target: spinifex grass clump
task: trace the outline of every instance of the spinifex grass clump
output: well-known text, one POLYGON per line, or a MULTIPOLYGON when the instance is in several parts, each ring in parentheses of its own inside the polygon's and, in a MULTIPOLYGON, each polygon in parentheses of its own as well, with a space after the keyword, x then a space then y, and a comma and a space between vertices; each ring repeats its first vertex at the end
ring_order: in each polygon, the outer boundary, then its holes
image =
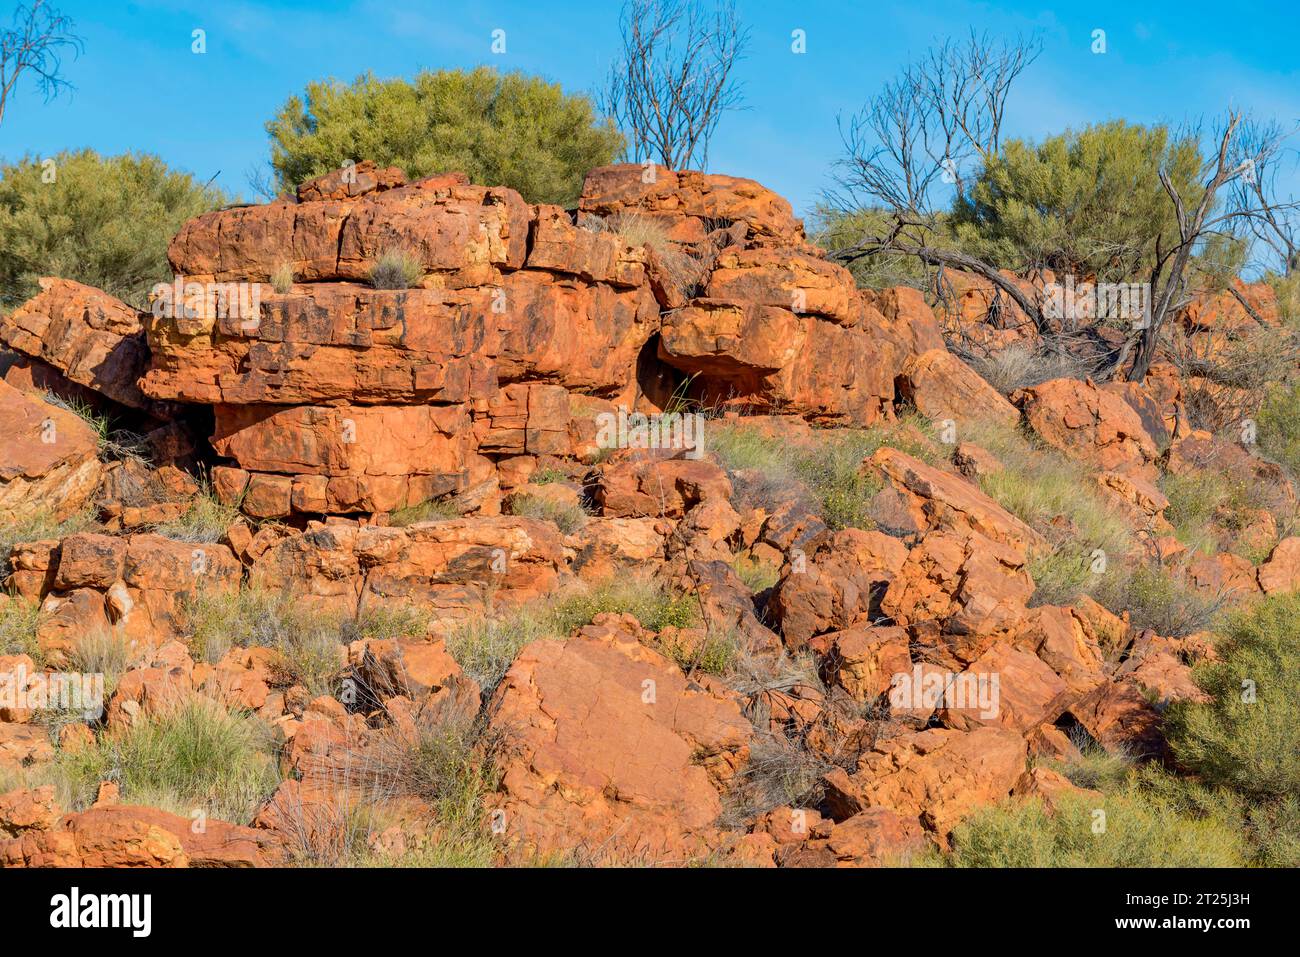
POLYGON ((400 249, 391 249, 382 253, 371 268, 370 277, 372 286, 377 289, 393 290, 406 289, 416 285, 423 275, 423 268, 418 258, 409 251, 400 249))

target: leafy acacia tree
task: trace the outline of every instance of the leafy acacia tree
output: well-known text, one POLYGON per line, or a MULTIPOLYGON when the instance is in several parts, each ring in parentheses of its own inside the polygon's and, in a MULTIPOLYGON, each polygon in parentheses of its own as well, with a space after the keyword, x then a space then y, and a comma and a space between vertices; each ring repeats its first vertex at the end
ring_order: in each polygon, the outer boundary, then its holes
POLYGON ((528 201, 569 204, 579 196, 584 175, 590 168, 611 162, 624 145, 613 124, 598 120, 589 97, 564 93, 559 86, 518 72, 504 74, 481 66, 473 70, 422 71, 409 81, 402 79, 381 80, 367 73, 348 85, 329 80, 309 84, 304 97, 292 96, 266 126, 272 140, 272 163, 280 189, 291 189, 299 182, 364 159, 397 166, 412 178, 459 170, 479 184, 515 187, 528 201))
POLYGON ((90 149, 41 159, 27 158, 0 167, 0 305, 8 309, 35 294, 39 276, 54 275, 90 284, 141 307, 154 283, 171 277, 166 258, 167 243, 185 221, 226 201, 220 190, 198 183, 189 174, 171 170, 156 156, 135 153, 103 158, 90 149))
POLYGON ((957 197, 953 220, 960 246, 986 259, 1022 273, 1037 266, 1107 282, 1131 282, 1150 267, 1157 245, 1169 246, 1178 234, 1175 216, 1159 174, 1165 169, 1183 196, 1195 202, 1202 159, 1197 142, 1192 137, 1174 138, 1164 126, 1145 127, 1116 120, 1051 137, 1036 146, 1023 140, 1010 140, 986 160, 966 194, 957 197))

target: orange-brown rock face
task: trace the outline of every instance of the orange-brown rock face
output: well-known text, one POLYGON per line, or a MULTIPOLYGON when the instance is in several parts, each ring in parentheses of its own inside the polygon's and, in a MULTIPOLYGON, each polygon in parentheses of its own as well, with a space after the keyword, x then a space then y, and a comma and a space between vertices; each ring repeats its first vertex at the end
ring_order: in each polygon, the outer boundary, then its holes
MULTIPOLYGON (((128 776, 104 783, 90 810, 65 814, 50 787, 0 793, 0 866, 249 866, 342 856, 360 810, 380 812, 364 847, 382 859, 443 838, 426 781, 410 784, 410 752, 430 729, 496 764, 476 805, 495 859, 511 864, 554 853, 593 863, 684 863, 706 858, 766 866, 879 866, 940 846, 971 812, 998 801, 1040 797, 1048 808, 1081 791, 1029 756, 1080 761, 1085 739, 1147 759, 1163 756, 1165 704, 1205 701, 1190 666, 1215 655, 1212 635, 1166 638, 1085 598, 1034 607, 1030 562, 1074 532, 1074 511, 1022 520, 982 490, 989 475, 1017 476, 1006 446, 963 430, 979 419, 1010 430, 1024 420, 1047 444, 1088 465, 1078 491, 1107 503, 1133 534, 1133 554, 1177 555, 1157 465, 1184 479, 1217 472, 1260 492, 1213 554, 1186 556, 1187 585, 1244 602, 1300 588, 1300 545, 1280 513, 1296 499, 1285 471, 1226 439, 1190 430, 1178 370, 1157 364, 1142 385, 1053 379, 1005 398, 945 348, 940 321, 917 289, 856 290, 852 275, 809 245, 788 203, 753 181, 631 165, 592 170, 576 214, 450 174, 407 184, 401 172, 362 162, 313 179, 274 204, 213 212, 189 222, 170 246, 179 279, 226 286, 210 308, 134 310, 86 286, 49 279, 37 298, 0 322, 0 338, 22 353, 0 381, 0 523, 96 506, 102 527, 18 543, 4 555, 0 618, 17 612, 23 647, 0 657, 0 678, 21 673, 25 692, 45 673, 81 664, 87 638, 120 638, 133 656, 98 715, 49 731, 33 700, 0 701, 0 774, 33 781, 45 765, 189 708, 251 713, 274 733, 280 776, 252 823, 192 822, 135 803, 128 776), (94 429, 40 395, 46 388, 204 427, 190 451, 207 462, 214 496, 249 517, 209 530, 200 474, 127 456, 101 465, 94 429), (311 614, 310 648, 198 644, 194 598, 229 599, 241 588, 311 614), (808 473, 847 448, 820 427, 880 424, 885 444, 849 467, 850 502, 808 473), (624 613, 554 629, 585 601, 619 601, 634 576, 664 596, 628 590, 628 606, 672 622, 652 630, 624 613), (408 289, 376 289, 366 281, 378 258, 405 251, 420 267, 408 289), (696 402, 727 419, 698 417, 650 437, 648 416, 696 402), (894 418, 907 406, 957 427, 941 446, 894 418), (753 468, 725 468, 709 453, 752 429, 753 468), (798 800, 770 778, 815 767, 798 800), (841 528, 844 504, 864 507, 872 528, 841 528), (252 313, 220 309, 235 292, 258 306, 252 313), (365 777, 397 762, 392 783, 365 777), (507 654, 494 641, 533 638, 507 654)), ((988 282, 955 275, 941 318, 975 346, 1036 348, 1037 334, 988 282)), ((1231 298, 1187 310, 1184 326, 1222 337, 1243 326, 1231 298)), ((1267 295, 1240 288, 1255 310, 1269 313, 1267 295)), ((1036 294, 1048 276, 1015 281, 1036 294)))
POLYGON ((1270 284, 1263 282, 1249 284, 1234 277, 1232 288, 1213 294, 1205 294, 1195 297, 1187 306, 1182 317, 1185 324, 1193 331, 1205 331, 1225 333, 1258 328, 1259 322, 1276 327, 1280 320, 1277 293, 1270 284))
POLYGON ((1026 421, 1043 440, 1069 455, 1093 465, 1102 470, 1132 473, 1147 478, 1154 478, 1156 474, 1154 463, 1159 456, 1159 449, 1143 425, 1141 417, 1123 398, 1088 381, 1056 379, 1016 393, 1011 397, 1022 409, 1026 421))
POLYGON ((745 761, 752 729, 734 698, 687 681, 675 664, 639 642, 635 622, 608 616, 566 640, 542 640, 528 646, 515 661, 489 706, 492 726, 509 737, 503 770, 501 804, 504 840, 543 851, 575 850, 615 860, 687 861, 717 844, 716 821, 722 809, 719 789, 745 761))
POLYGON ((36 397, 27 395, 0 380, 0 522, 15 523, 42 513, 50 513, 61 520, 77 512, 94 494, 102 473, 96 433, 75 414, 36 397))
POLYGON ((1034 586, 1025 568, 1023 553, 974 533, 963 535, 937 531, 928 533, 911 551, 881 599, 881 610, 909 632, 915 645, 926 652, 926 659, 961 670, 1019 627, 1027 614, 1026 605, 1034 586))
POLYGON ((210 819, 201 830, 192 827, 193 820, 154 808, 117 805, 96 808, 65 816, 56 827, 29 830, 8 841, 0 841, 0 867, 247 867, 272 866, 283 861, 283 852, 277 841, 267 832, 210 819))
POLYGON ((870 807, 884 807, 917 820, 943 841, 960 819, 980 805, 1006 798, 1025 769, 1027 750, 1023 737, 1005 729, 985 727, 969 732, 934 728, 882 742, 858 760, 855 770, 836 769, 827 775, 828 803, 836 820, 846 820, 870 807))
POLYGON ((867 467, 877 469, 889 483, 887 491, 892 494, 907 516, 914 531, 947 530, 959 533, 974 533, 1021 551, 1042 542, 1041 536, 1019 519, 1009 513, 970 482, 928 465, 896 449, 882 448, 867 462, 867 467))
POLYGON ((907 559, 907 547, 900 541, 879 532, 846 529, 817 539, 808 550, 791 562, 775 590, 769 609, 782 628, 787 644, 798 650, 816 636, 870 623, 885 589, 898 573, 907 559))
POLYGON ((841 326, 833 321, 775 306, 753 304, 748 300, 695 299, 665 319, 658 356, 670 366, 693 376, 688 394, 705 406, 731 406, 750 413, 791 412, 813 421, 868 426, 890 416, 894 396, 893 373, 901 358, 892 342, 862 328, 841 326))
POLYGON ((803 227, 786 200, 752 180, 723 175, 684 171, 674 172, 658 165, 622 164, 594 169, 588 173, 579 203, 580 214, 608 216, 631 212, 648 214, 668 225, 671 239, 684 242, 699 242, 716 222, 744 223, 755 244, 799 247, 804 241, 803 227))
MULTIPOLYGON (((257 315, 156 311, 145 319, 152 359, 141 385, 151 398, 218 406, 216 449, 232 460, 219 485, 256 518, 380 512, 490 484, 495 466, 516 456, 590 454, 597 400, 645 412, 662 408, 676 391, 707 405, 799 415, 809 421, 862 426, 893 417, 895 378, 915 351, 943 349, 937 323, 922 299, 906 290, 863 296, 848 272, 809 245, 787 202, 751 180, 630 165, 592 170, 575 219, 557 206, 530 206, 511 190, 471 186, 457 173, 404 184, 396 172, 364 163, 303 183, 296 200, 213 212, 187 223, 168 251, 176 275, 195 282, 246 282, 260 305, 257 315), (363 406, 382 407, 377 423, 403 431, 402 438, 344 456, 325 433, 363 406), (378 290, 364 284, 376 259, 389 250, 407 251, 424 273, 414 289, 378 290), (623 230, 630 215, 640 217, 664 235, 633 244, 623 230), (288 269, 295 284, 277 294, 267 280, 288 269), (436 426, 416 421, 441 406, 436 426), (419 468, 405 466, 416 452, 428 448, 419 468)), ((468 506, 490 511, 500 506, 500 493, 488 491, 468 506)), ((974 374, 949 356, 948 372, 974 374)))
POLYGON ((489 399, 501 381, 535 379, 559 382, 573 389, 616 397, 631 385, 637 352, 658 328, 658 313, 648 289, 618 289, 530 272, 511 273, 497 284, 456 290, 434 289, 380 290, 348 283, 298 285, 282 296, 263 286, 260 321, 254 325, 237 316, 217 318, 148 318, 149 340, 155 359, 143 385, 154 396, 209 404, 312 403, 341 400, 365 404, 429 402, 452 403, 489 399))
POLYGON ((909 358, 903 366, 899 383, 900 397, 912 403, 921 412, 935 421, 951 420, 957 424, 959 433, 963 423, 987 421, 1012 429, 1021 417, 1015 408, 972 369, 944 348, 935 348, 909 358))
POLYGON ((240 207, 203 214, 185 225, 169 246, 168 256, 175 274, 194 280, 267 282, 279 268, 288 265, 300 281, 366 280, 376 259, 393 248, 412 254, 425 269, 450 273, 461 284, 487 283, 496 278, 498 269, 522 267, 527 249, 530 209, 512 189, 470 186, 460 174, 449 174, 351 198, 240 207))
POLYGON ((149 351, 144 339, 140 312, 94 287, 65 279, 47 278, 40 280, 41 293, 0 320, 0 343, 58 370, 69 381, 91 389, 122 405, 142 409, 150 405, 136 383, 149 364, 149 351))
POLYGON ((449 621, 477 616, 543 596, 553 590, 566 561, 565 547, 556 526, 533 519, 503 516, 431 521, 400 529, 347 524, 311 525, 305 533, 286 536, 256 558, 249 573, 252 585, 301 594, 305 602, 323 604, 355 612, 376 603, 419 603, 432 611, 434 619, 449 621))
POLYGON ((201 590, 215 594, 239 588, 240 563, 224 544, 179 542, 150 533, 121 537, 81 532, 56 541, 19 544, 11 560, 15 570, 8 584, 22 596, 42 602, 36 632, 39 645, 46 656, 61 656, 89 636, 116 634, 145 646, 154 646, 177 636, 184 601, 201 590))

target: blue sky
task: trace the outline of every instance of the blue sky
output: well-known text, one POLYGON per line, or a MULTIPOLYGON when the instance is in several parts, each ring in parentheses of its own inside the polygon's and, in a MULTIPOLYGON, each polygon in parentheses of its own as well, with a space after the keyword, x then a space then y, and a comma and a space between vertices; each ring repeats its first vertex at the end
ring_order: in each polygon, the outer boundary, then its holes
MULTIPOLYGON (((54 0, 77 23, 86 51, 65 69, 76 90, 46 104, 29 83, 21 88, 0 126, 0 158, 88 146, 105 153, 140 149, 249 197, 248 173, 270 154, 263 125, 285 99, 313 79, 330 76, 348 80, 369 69, 382 77, 408 75, 421 68, 467 67, 483 63, 541 74, 573 90, 591 91, 601 84, 617 45, 618 0, 525 0, 434 2, 411 0, 237 0, 233 2, 54 0), (494 55, 490 48, 493 29, 506 30, 506 54, 494 55), (207 53, 191 53, 191 33, 206 30, 207 53)), ((1300 118, 1300 58, 1293 1, 1224 5, 1206 2, 977 3, 964 0, 851 2, 738 0, 742 17, 753 31, 749 53, 740 70, 747 108, 724 116, 710 156, 712 170, 752 177, 788 196, 802 214, 818 199, 840 147, 835 118, 851 113, 901 66, 940 37, 962 34, 971 26, 1006 35, 1039 31, 1045 51, 1011 95, 1007 133, 1036 138, 1073 126, 1119 117, 1144 122, 1214 117, 1229 107, 1245 108, 1294 126, 1300 118), (807 53, 791 53, 791 31, 806 31, 807 53), (1106 30, 1107 53, 1091 53, 1094 29, 1106 30)))

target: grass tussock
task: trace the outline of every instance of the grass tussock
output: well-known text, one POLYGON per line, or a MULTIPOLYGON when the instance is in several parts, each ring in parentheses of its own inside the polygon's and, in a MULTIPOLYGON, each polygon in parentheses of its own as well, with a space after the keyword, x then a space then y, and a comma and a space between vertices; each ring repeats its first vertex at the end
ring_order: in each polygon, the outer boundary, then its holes
POLYGON ((1164 476, 1160 483, 1161 492, 1170 500, 1164 515, 1174 527, 1177 538, 1192 551, 1213 555, 1221 551, 1225 541, 1232 551, 1258 564, 1267 558, 1275 541, 1238 541, 1237 536, 1249 527, 1254 516, 1270 506, 1259 481, 1209 470, 1201 470, 1194 473, 1164 476))
POLYGON ((288 294, 291 290, 295 279, 292 264, 288 263, 280 263, 271 274, 270 281, 275 293, 282 295, 288 294))
POLYGON ((780 567, 763 562, 748 553, 740 553, 733 559, 732 566, 738 577, 751 593, 758 594, 775 586, 780 579, 780 567))
POLYGON ((43 657, 37 639, 37 623, 40 607, 39 603, 12 596, 6 601, 0 601, 0 655, 28 655, 39 665, 43 657))
POLYGON ((164 714, 153 716, 117 734, 99 733, 95 745, 73 753, 60 752, 46 773, 65 807, 84 808, 93 801, 99 782, 112 780, 120 786, 123 802, 158 807, 187 817, 199 811, 213 818, 246 824, 279 782, 272 735, 266 725, 249 715, 226 711, 207 699, 195 698, 164 714))
POLYGON ((412 726, 403 730, 389 726, 341 761, 344 768, 329 807, 302 808, 301 818, 289 807, 289 846, 294 862, 301 866, 421 867, 487 867, 496 863, 501 848, 491 833, 487 802, 499 785, 498 757, 506 743, 504 735, 486 730, 480 720, 433 710, 416 715, 412 726), (402 832, 396 847, 384 847, 370 839, 391 829, 402 832))
POLYGON ((563 638, 603 613, 630 613, 647 629, 658 632, 668 626, 685 627, 694 624, 697 612, 695 602, 687 597, 670 594, 662 585, 647 578, 627 577, 557 596, 549 600, 525 607, 502 619, 475 620, 457 629, 448 637, 448 651, 486 693, 495 688, 521 649, 531 642, 545 638, 563 638))
POLYGON ((135 642, 128 639, 120 633, 101 630, 82 635, 74 643, 67 656, 68 664, 67 670, 83 674, 100 674, 104 676, 104 690, 106 698, 114 692, 122 676, 129 670, 138 665, 142 656, 142 651, 135 642))
POLYGON ((77 415, 95 433, 99 457, 104 460, 118 460, 130 458, 143 461, 149 457, 142 437, 128 430, 117 428, 113 417, 96 409, 84 401, 75 397, 63 397, 47 391, 43 397, 46 402, 77 415))
POLYGON ((510 513, 517 516, 533 518, 553 523, 566 535, 572 534, 582 529, 586 524, 590 516, 580 505, 557 502, 548 498, 524 493, 512 496, 509 503, 510 513))
POLYGON ((1132 754, 1122 746, 1115 746, 1108 750, 1080 729, 1071 734, 1072 742, 1080 753, 1071 760, 1052 762, 1051 767, 1062 774, 1073 784, 1081 788, 1109 793, 1121 790, 1129 781, 1135 768, 1136 762, 1132 754))
POLYGON ((199 544, 218 543, 230 527, 241 515, 238 507, 222 504, 216 497, 210 486, 205 484, 184 513, 173 521, 159 524, 151 529, 154 533, 176 541, 199 544))
POLYGON ((732 826, 740 827, 762 814, 780 807, 804 808, 815 806, 823 796, 822 778, 834 767, 826 758, 800 743, 771 733, 757 735, 751 743, 749 761, 739 773, 728 795, 723 821, 732 826))
POLYGON ((11 549, 19 543, 60 538, 80 532, 102 530, 93 512, 87 509, 61 521, 56 519, 50 511, 39 512, 20 521, 10 521, 0 526, 0 583, 13 572, 9 562, 11 549))
POLYGON ((987 382, 1005 396, 1018 389, 1029 388, 1057 378, 1082 379, 1095 370, 1104 357, 1095 344, 1079 341, 1061 342, 1058 348, 1035 347, 1022 343, 1013 343, 1002 349, 991 351, 965 349, 960 342, 950 343, 956 353, 987 382))
POLYGON ((277 651, 284 685, 303 685, 311 695, 335 693, 345 657, 345 646, 355 640, 422 636, 428 633, 428 617, 411 606, 376 607, 355 617, 344 613, 302 605, 291 595, 247 588, 235 593, 200 593, 185 603, 182 612, 183 629, 192 653, 198 660, 216 663, 233 647, 267 647, 277 651))
POLYGON ((423 522, 448 519, 460 517, 460 513, 456 509, 453 502, 446 500, 431 500, 394 510, 389 517, 389 525, 393 527, 406 527, 423 522))
POLYGON ((697 671, 720 676, 728 673, 740 655, 741 642, 739 635, 732 629, 717 630, 713 629, 706 630, 702 635, 696 630, 682 633, 671 629, 658 637, 656 648, 676 663, 685 674, 693 674, 697 671))
POLYGON ((587 225, 596 231, 616 234, 629 246, 636 248, 644 247, 652 251, 660 266, 667 282, 680 293, 684 295, 696 285, 699 279, 700 262, 683 248, 669 238, 668 226, 652 216, 633 211, 629 211, 612 215, 603 219, 592 219, 587 225))
POLYGON ((989 497, 1042 535, 1049 545, 1030 554, 1028 570, 1035 584, 1032 604, 1066 605, 1084 594, 1092 594, 1102 587, 1107 575, 1123 574, 1118 565, 1134 548, 1133 531, 1095 482, 1087 468, 1050 448, 1022 430, 993 423, 981 422, 968 424, 961 438, 988 450, 1004 467, 980 477, 978 485, 989 497))
POLYGON ((990 498, 1052 541, 1064 540, 1059 526, 1069 527, 1069 538, 1080 554, 1100 548, 1113 558, 1124 555, 1132 546, 1130 529, 1093 481, 1093 473, 1086 467, 1047 447, 1022 430, 991 423, 971 423, 964 431, 962 439, 983 447, 998 459, 1003 468, 981 478, 980 487, 990 498))
POLYGON ((373 264, 370 271, 370 281, 374 288, 384 290, 394 290, 407 289, 417 285, 423 276, 424 271, 420 259, 411 252, 403 249, 390 249, 383 252, 373 264))
POLYGON ((1226 603, 1226 596, 1197 589, 1179 566, 1163 566, 1152 563, 1141 563, 1122 569, 1117 569, 1101 578, 1101 582, 1093 594, 1097 601, 1116 614, 1129 613, 1131 625, 1138 630, 1149 628, 1164 637, 1183 637, 1212 627, 1226 603))
POLYGON ((943 458, 942 446, 934 441, 930 425, 923 417, 908 414, 889 426, 866 429, 832 429, 815 431, 809 440, 796 439, 759 426, 725 420, 711 422, 708 447, 719 464, 730 472, 745 472, 745 478, 736 485, 739 499, 769 507, 793 497, 804 500, 833 529, 853 527, 871 530, 877 528, 872 501, 884 485, 878 477, 863 469, 863 462, 883 446, 896 448, 931 464, 938 464, 943 458))

